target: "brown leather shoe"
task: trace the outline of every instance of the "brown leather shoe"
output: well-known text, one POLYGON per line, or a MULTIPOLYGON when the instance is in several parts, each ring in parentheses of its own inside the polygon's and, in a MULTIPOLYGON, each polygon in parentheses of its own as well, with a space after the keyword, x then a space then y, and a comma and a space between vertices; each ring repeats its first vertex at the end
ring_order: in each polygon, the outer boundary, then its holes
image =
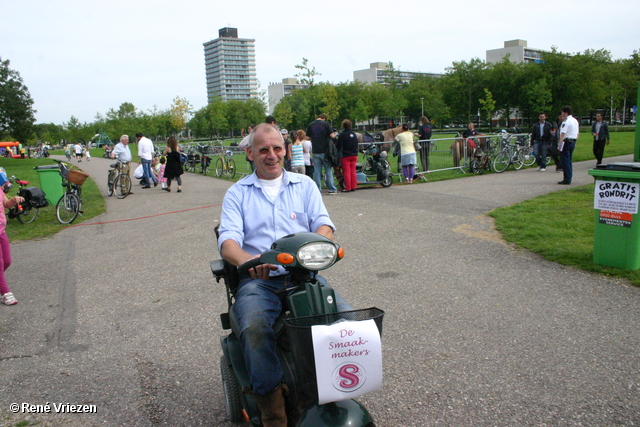
POLYGON ((272 392, 263 396, 250 392, 245 391, 246 394, 252 395, 261 413, 261 420, 264 427, 287 427, 287 419, 284 396, 289 391, 285 384, 281 384, 272 392))

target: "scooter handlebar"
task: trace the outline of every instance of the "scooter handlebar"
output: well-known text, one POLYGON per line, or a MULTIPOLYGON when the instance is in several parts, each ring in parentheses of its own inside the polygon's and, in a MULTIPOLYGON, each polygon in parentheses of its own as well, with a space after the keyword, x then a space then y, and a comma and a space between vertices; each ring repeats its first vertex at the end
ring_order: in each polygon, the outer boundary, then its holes
POLYGON ((248 270, 257 266, 263 264, 263 263, 260 258, 260 257, 256 258, 253 258, 249 260, 237 267, 238 271, 239 276, 247 275, 248 274, 248 270))

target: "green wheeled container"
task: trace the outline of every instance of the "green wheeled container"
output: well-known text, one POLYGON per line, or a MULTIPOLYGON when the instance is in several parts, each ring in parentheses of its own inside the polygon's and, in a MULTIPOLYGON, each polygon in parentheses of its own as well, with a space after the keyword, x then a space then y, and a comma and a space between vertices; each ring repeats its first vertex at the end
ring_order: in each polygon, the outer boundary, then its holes
POLYGON ((51 205, 55 207, 60 198, 63 196, 64 190, 62 186, 62 178, 60 174, 58 165, 41 165, 34 168, 37 171, 41 189, 45 192, 45 197, 49 203, 51 205))
POLYGON ((632 270, 640 269, 640 215, 638 215, 638 200, 640 196, 640 163, 635 162, 617 163, 599 165, 596 169, 592 169, 587 172, 594 177, 596 184, 594 191, 594 244, 593 261, 597 264, 632 270))

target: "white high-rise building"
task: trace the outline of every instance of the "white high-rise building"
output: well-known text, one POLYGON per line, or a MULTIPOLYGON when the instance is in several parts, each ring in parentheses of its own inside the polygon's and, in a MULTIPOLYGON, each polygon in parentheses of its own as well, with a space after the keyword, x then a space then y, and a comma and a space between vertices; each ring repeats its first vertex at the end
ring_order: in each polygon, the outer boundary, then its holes
POLYGON ((217 96, 224 100, 245 100, 257 96, 258 87, 255 62, 255 39, 244 39, 238 38, 238 29, 225 27, 219 30, 219 38, 204 43, 205 61, 208 100, 210 101, 217 96))
POLYGON ((295 90, 299 89, 303 89, 309 86, 305 84, 300 84, 296 78, 286 78, 282 79, 282 83, 270 83, 268 87, 268 110, 269 114, 273 114, 275 107, 280 101, 284 97, 292 94, 295 90))

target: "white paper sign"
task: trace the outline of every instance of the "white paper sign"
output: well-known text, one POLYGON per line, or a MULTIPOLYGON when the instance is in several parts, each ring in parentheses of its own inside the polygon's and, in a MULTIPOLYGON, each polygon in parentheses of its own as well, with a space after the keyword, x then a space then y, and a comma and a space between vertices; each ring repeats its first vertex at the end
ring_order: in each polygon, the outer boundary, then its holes
POLYGON ((357 397, 376 390, 382 386, 382 358, 380 334, 373 319, 369 320, 341 322, 329 326, 319 325, 312 326, 312 332, 315 360, 316 373, 318 388, 319 404, 323 404, 357 397))
POLYGON ((638 197, 640 197, 640 183, 621 182, 596 180, 594 191, 594 209, 607 211, 620 212, 634 214, 638 214, 638 197))

